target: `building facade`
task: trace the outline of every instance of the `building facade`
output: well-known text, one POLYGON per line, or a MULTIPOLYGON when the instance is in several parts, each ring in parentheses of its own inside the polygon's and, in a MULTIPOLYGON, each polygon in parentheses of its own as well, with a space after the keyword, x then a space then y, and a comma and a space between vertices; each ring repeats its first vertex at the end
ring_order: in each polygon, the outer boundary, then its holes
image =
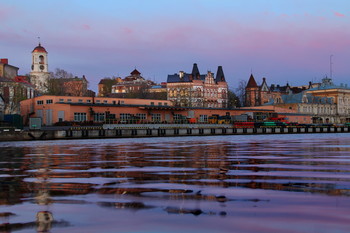
POLYGON ((299 93, 293 93, 292 89, 285 91, 279 91, 279 95, 271 95, 269 101, 258 108, 271 109, 270 106, 276 107, 280 109, 284 109, 285 112, 289 111, 306 116, 311 119, 311 123, 343 123, 350 122, 350 89, 345 85, 338 86, 333 84, 332 80, 328 78, 324 78, 320 84, 312 85, 310 83, 306 90, 306 88, 300 88, 295 91, 299 93), (301 92, 298 91, 301 89, 301 92))
POLYGON ((148 89, 156 83, 152 82, 154 81, 148 80, 142 77, 140 72, 136 69, 135 69, 130 73, 131 74, 123 79, 119 78, 117 79, 117 83, 112 86, 112 88, 111 93, 116 94, 134 93, 141 92, 147 92, 148 89))
POLYGON ((225 116, 229 116, 245 114, 255 112, 273 112, 273 110, 255 109, 237 109, 211 108, 193 108, 173 106, 173 102, 166 100, 142 99, 114 98, 102 97, 46 96, 39 96, 32 99, 25 100, 21 102, 21 114, 24 120, 24 124, 28 124, 30 118, 37 117, 41 118, 44 125, 53 125, 60 122, 74 122, 81 123, 85 122, 92 123, 129 123, 136 119, 138 123, 175 123, 185 118, 195 119, 196 122, 204 123, 208 123, 209 117, 214 115, 225 116))
POLYGON ((317 98, 322 99, 318 104, 322 107, 318 110, 318 114, 315 114, 314 118, 318 118, 319 121, 324 122, 341 123, 350 122, 350 88, 346 85, 335 85, 330 78, 325 77, 322 81, 321 85, 315 88, 310 89, 306 92, 317 98), (321 106, 325 99, 332 99, 332 108, 327 106, 321 106))
POLYGON ((252 73, 245 88, 245 99, 244 106, 247 107, 261 106, 266 104, 272 101, 276 103, 282 103, 282 96, 289 94, 296 94, 306 90, 319 87, 322 83, 313 83, 311 82, 307 85, 300 86, 296 86, 292 87, 288 83, 284 86, 272 84, 269 87, 264 76, 261 85, 258 85, 252 73))
POLYGON ((4 108, 4 114, 20 114, 20 101, 26 99, 36 97, 37 93, 34 86, 29 82, 28 77, 24 76, 19 76, 18 73, 19 68, 8 64, 8 59, 0 59, 0 94, 3 98, 5 107, 4 108))
POLYGON ((49 94, 53 95, 74 96, 89 96, 88 83, 88 82, 84 75, 83 76, 82 78, 77 77, 71 78, 50 78, 49 83, 49 94))
POLYGON ((142 120, 146 121, 151 121, 156 119, 164 121, 168 119, 168 117, 160 116, 158 110, 161 108, 167 108, 171 106, 171 102, 166 100, 131 99, 119 98, 97 97, 60 96, 50 96, 44 95, 31 99, 25 100, 21 102, 21 114, 24 119, 24 123, 28 123, 30 117, 37 117, 41 118, 44 125, 52 125, 58 122, 62 122, 66 121, 73 122, 105 122, 108 120, 119 122, 120 121, 124 122, 132 117, 138 117, 142 120))
POLYGON ((197 64, 195 62, 191 73, 186 73, 181 71, 172 75, 168 75, 167 82, 167 96, 168 100, 172 101, 175 106, 188 107, 222 108, 227 108, 228 96, 228 86, 221 66, 219 66, 217 72, 216 77, 214 77, 214 73, 208 71, 207 74, 200 74, 197 64))

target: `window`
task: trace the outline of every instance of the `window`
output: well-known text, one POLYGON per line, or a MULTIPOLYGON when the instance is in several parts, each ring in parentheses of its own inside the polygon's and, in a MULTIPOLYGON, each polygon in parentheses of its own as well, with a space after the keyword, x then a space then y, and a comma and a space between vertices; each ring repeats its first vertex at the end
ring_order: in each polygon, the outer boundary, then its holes
POLYGON ((161 114, 157 113, 156 114, 152 114, 152 121, 155 122, 161 122, 161 114))
POLYGON ((38 100, 37 103, 37 105, 43 105, 44 103, 44 101, 42 100, 38 100))
POLYGON ((90 103, 91 103, 91 100, 88 100, 85 102, 90 103))
POLYGON ((79 122, 88 120, 87 119, 87 114, 85 113, 74 113, 74 121, 79 122))
POLYGON ((64 102, 64 99, 59 99, 59 102, 64 102))
POLYGON ((109 102, 106 100, 104 100, 103 103, 106 104, 109 102))
POLYGON ((151 102, 150 105, 154 105, 154 102, 151 102))
POLYGON ((53 100, 51 99, 47 100, 46 99, 46 104, 52 104, 53 102, 53 100))
POLYGON ((175 114, 174 113, 173 118, 174 123, 186 123, 186 117, 180 114, 175 114))
POLYGON ((168 103, 164 103, 164 106, 168 106, 168 103))
POLYGON ((96 100, 96 103, 100 103, 101 101, 100 100, 96 100))
POLYGON ((123 122, 121 123, 126 122, 131 118, 131 114, 127 113, 120 113, 120 121, 123 122))
POLYGON ((208 115, 200 115, 199 120, 199 122, 208 122, 208 115))
POLYGON ((105 120, 105 114, 103 113, 95 113, 94 116, 94 121, 97 122, 104 122, 105 120))
POLYGON ((67 102, 72 102, 72 99, 67 99, 67 102))
POLYGON ((79 99, 78 102, 81 103, 84 101, 81 99, 79 99))
POLYGON ((145 113, 137 113, 136 116, 141 120, 146 120, 147 117, 145 113))
POLYGON ((158 105, 161 106, 162 104, 162 102, 158 102, 158 105))

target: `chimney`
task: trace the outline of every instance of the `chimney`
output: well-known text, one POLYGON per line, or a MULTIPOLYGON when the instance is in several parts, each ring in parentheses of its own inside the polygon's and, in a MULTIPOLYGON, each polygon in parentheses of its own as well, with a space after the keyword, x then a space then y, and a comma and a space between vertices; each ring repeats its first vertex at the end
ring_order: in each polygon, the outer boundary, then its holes
POLYGON ((8 64, 8 59, 4 58, 2 58, 1 60, 0 58, 0 63, 4 64, 8 64))
POLYGON ((181 80, 184 76, 184 71, 179 71, 179 76, 181 80))

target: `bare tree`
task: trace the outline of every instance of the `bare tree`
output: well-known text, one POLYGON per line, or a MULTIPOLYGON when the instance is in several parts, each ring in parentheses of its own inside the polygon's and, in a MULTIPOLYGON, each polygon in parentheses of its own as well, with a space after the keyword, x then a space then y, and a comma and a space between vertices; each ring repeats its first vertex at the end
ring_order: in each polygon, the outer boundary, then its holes
POLYGON ((245 100, 245 89, 247 85, 247 81, 245 80, 240 80, 239 83, 238 87, 236 89, 236 93, 239 100, 241 104, 241 106, 244 106, 245 100))
POLYGON ((74 78, 74 75, 73 74, 66 71, 62 69, 58 68, 56 68, 54 73, 52 73, 54 78, 65 78, 69 79, 70 78, 74 78))
POLYGON ((83 77, 82 79, 77 77, 74 77, 73 74, 59 68, 56 68, 54 73, 51 72, 48 80, 47 87, 47 93, 45 94, 52 95, 60 96, 70 95, 85 96, 87 92, 87 89, 88 83, 84 76, 83 77))
POLYGON ((26 93, 26 89, 22 87, 19 83, 15 83, 15 84, 10 91, 10 95, 7 103, 5 106, 6 112, 9 114, 19 114, 20 112, 20 102, 23 100, 27 99, 26 93))
POLYGON ((229 89, 227 95, 228 93, 228 100, 227 107, 230 109, 237 107, 241 107, 241 103, 239 98, 238 97, 234 92, 235 91, 233 91, 229 89))

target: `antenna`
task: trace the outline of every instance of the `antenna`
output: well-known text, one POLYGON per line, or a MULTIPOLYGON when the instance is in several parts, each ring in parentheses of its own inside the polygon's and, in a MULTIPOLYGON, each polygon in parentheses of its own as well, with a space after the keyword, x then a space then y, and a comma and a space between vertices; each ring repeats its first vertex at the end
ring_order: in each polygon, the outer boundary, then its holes
POLYGON ((333 72, 332 68, 333 62, 332 64, 332 59, 333 55, 330 55, 330 77, 332 80, 332 72, 333 72))

